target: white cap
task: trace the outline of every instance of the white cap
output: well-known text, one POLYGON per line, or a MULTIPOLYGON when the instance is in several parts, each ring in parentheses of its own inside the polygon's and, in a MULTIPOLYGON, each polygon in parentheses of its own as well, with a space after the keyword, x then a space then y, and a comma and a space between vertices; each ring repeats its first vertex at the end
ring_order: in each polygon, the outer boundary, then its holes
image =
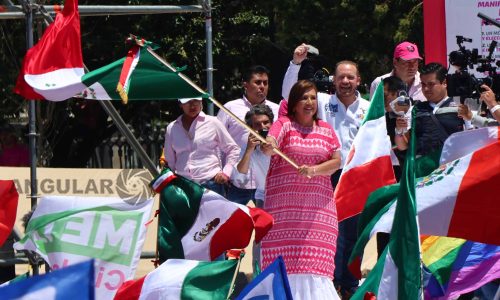
POLYGON ((196 100, 200 101, 203 99, 200 97, 195 97, 193 98, 180 98, 178 99, 180 103, 184 104, 187 103, 192 100, 196 100))

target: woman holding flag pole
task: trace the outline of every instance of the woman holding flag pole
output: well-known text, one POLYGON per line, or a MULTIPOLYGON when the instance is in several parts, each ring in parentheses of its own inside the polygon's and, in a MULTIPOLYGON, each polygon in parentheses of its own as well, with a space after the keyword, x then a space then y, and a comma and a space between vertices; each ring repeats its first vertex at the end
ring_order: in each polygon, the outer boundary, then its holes
POLYGON ((332 282, 334 271, 334 261, 338 228, 336 209, 330 177, 340 166, 340 145, 334 130, 327 123, 317 119, 317 87, 309 80, 300 80, 292 87, 288 101, 287 115, 277 120, 270 129, 266 144, 261 145, 262 151, 268 155, 273 155, 273 148, 277 148, 300 165, 297 170, 277 154, 272 156, 266 184, 266 193, 264 209, 274 217, 275 224, 262 241, 261 246, 262 268, 264 269, 280 255, 284 258, 292 294, 295 299, 339 299, 332 282))

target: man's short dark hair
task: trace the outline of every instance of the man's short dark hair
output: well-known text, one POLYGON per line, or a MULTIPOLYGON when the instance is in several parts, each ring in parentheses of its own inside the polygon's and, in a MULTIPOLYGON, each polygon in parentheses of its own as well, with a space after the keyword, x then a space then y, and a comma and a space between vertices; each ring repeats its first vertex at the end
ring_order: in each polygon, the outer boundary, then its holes
POLYGON ((437 63, 433 62, 435 63, 431 63, 424 65, 420 71, 420 75, 426 75, 435 73, 436 74, 436 78, 442 83, 446 78, 447 73, 447 69, 441 64, 437 63))
POLYGON ((395 76, 391 76, 384 78, 383 81, 384 86, 386 86, 388 91, 393 92, 397 92, 402 90, 406 90, 406 86, 405 84, 399 77, 395 76))
POLYGON ((335 66, 335 76, 337 73, 337 71, 340 65, 350 65, 355 67, 356 69, 356 75, 359 76, 360 76, 359 67, 357 63, 353 61, 349 60, 343 60, 338 62, 337 62, 335 66))
POLYGON ((252 76, 255 74, 265 74, 269 75, 270 73, 269 69, 264 66, 260 65, 255 65, 250 67, 244 72, 244 73, 242 78, 243 82, 247 82, 251 80, 252 76))
POLYGON ((252 126, 252 119, 254 115, 266 115, 268 116, 270 121, 273 122, 274 118, 274 115, 271 108, 267 105, 263 104, 259 104, 254 106, 246 113, 245 117, 245 121, 247 125, 252 126))

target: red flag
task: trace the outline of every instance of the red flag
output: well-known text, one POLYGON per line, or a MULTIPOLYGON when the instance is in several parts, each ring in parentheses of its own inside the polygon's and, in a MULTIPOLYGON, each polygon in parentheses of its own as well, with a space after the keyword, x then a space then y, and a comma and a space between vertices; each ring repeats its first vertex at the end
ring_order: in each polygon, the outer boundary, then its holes
POLYGON ((19 195, 18 194, 13 181, 11 180, 0 180, 0 245, 1 247, 11 232, 15 222, 17 210, 18 200, 19 195))
POLYGON ((66 0, 62 13, 58 13, 54 22, 47 28, 39 42, 27 52, 15 87, 14 92, 28 99, 44 99, 56 101, 68 99, 84 89, 85 86, 82 87, 81 78, 84 74, 83 65, 80 36, 80 25, 78 9, 78 0, 66 0))
POLYGON ((255 234, 255 243, 260 243, 263 237, 267 234, 274 224, 274 218, 270 214, 259 208, 249 208, 249 212, 254 222, 255 234))

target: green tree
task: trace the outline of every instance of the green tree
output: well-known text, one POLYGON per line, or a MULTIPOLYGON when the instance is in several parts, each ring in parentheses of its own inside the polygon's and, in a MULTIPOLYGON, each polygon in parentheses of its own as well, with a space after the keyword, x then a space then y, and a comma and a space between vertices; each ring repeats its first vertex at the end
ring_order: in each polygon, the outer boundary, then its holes
MULTIPOLYGON (((303 41, 316 46, 327 59, 326 63, 331 71, 335 61, 350 59, 359 63, 364 83, 369 84, 374 77, 388 72, 391 68, 392 51, 395 45, 402 40, 411 40, 423 50, 422 1, 376 1, 346 0, 338 1, 314 0, 308 1, 286 0, 281 1, 247 0, 212 0, 214 80, 214 96, 222 102, 241 97, 241 72, 251 64, 262 64, 271 69, 269 98, 277 103, 281 97, 281 81, 294 48, 303 41)), ((188 65, 188 69, 184 73, 204 88, 206 80, 204 13, 82 17, 81 22, 83 57, 88 69, 93 70, 124 56, 127 50, 124 41, 130 32, 160 45, 159 54, 178 66, 188 65)), ((117 130, 96 103, 70 100, 60 103, 38 102, 38 129, 41 135, 39 146, 42 164, 49 166, 84 166, 95 147, 117 130)), ((18 117, 26 107, 26 101, 12 92, 25 49, 25 20, 0 20, 0 71, 0 118, 18 117)), ((179 116, 179 110, 175 102, 133 102, 126 105, 115 103, 125 121, 132 125, 136 134, 142 138, 151 126, 163 125, 179 116)), ((107 0, 106 5, 178 5, 197 4, 189 0, 107 0)), ((100 5, 100 0, 80 1, 80 5, 100 5)), ((43 3, 50 5, 58 2, 50 0, 43 3)))

